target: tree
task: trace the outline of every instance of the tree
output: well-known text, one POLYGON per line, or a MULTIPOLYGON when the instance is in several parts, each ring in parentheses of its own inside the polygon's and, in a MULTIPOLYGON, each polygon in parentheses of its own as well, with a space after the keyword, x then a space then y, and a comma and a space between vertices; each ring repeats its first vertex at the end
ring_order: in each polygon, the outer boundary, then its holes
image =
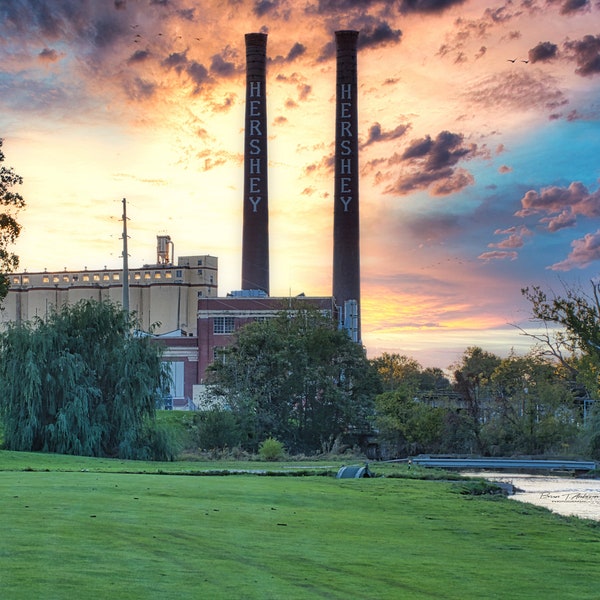
MULTIPOLYGON (((17 256, 9 250, 9 245, 14 244, 20 233, 21 227, 15 218, 19 210, 26 205, 21 195, 13 191, 12 187, 23 184, 23 179, 11 169, 0 164, 0 204, 1 208, 0 219, 0 301, 6 297, 10 283, 7 273, 14 271, 18 266, 19 262, 17 256)), ((3 141, 0 137, 0 163, 4 162, 5 156, 2 150, 3 141)))
POLYGON ((479 453, 484 453, 484 446, 481 436, 481 425, 485 417, 484 410, 486 402, 489 398, 489 380, 494 370, 500 363, 500 358, 478 347, 468 347, 464 353, 460 361, 454 365, 454 388, 461 395, 466 407, 466 410, 479 453))
POLYGON ((504 455, 517 453, 536 454, 547 452, 558 453, 571 446, 576 437, 580 416, 575 406, 573 396, 566 381, 562 377, 556 362, 552 362, 533 351, 525 356, 518 356, 513 353, 507 358, 502 360, 490 377, 492 400, 482 434, 491 453, 504 455))
POLYGON ((237 331, 234 345, 224 353, 223 360, 217 361, 209 368, 209 382, 213 385, 215 392, 225 397, 230 408, 238 417, 240 425, 246 433, 245 447, 255 451, 260 442, 269 437, 277 438, 290 452, 312 452, 327 449, 342 434, 366 429, 372 410, 373 397, 379 391, 377 375, 366 357, 364 347, 351 341, 345 332, 336 329, 332 320, 318 312, 299 305, 268 320, 251 323, 237 331))
POLYGON ((10 324, 5 332, 0 335, 0 409, 4 422, 5 447, 12 450, 52 452, 92 456, 118 456, 122 458, 170 458, 159 430, 152 428, 156 404, 167 389, 168 379, 160 359, 160 349, 149 336, 133 335, 135 321, 118 306, 107 301, 101 302, 86 300, 71 306, 67 305, 55 310, 46 318, 23 324, 10 324))

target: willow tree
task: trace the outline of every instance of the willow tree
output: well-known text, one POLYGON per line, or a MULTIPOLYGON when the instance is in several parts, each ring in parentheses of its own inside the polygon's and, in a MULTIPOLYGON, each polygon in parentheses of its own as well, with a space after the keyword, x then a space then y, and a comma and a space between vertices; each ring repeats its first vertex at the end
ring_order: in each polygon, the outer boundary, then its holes
POLYGON ((9 280, 6 274, 15 270, 18 266, 18 258, 9 248, 16 240, 20 233, 21 227, 17 221, 16 216, 19 210, 24 207, 25 203, 21 195, 13 190, 14 187, 23 183, 23 179, 10 168, 1 165, 5 158, 2 151, 3 139, 0 138, 0 301, 8 294, 9 280))
POLYGON ((118 456, 124 458, 153 458, 147 436, 155 414, 155 408, 168 382, 160 357, 160 348, 147 336, 132 335, 135 323, 117 304, 85 300, 56 310, 45 319, 37 319, 29 323, 10 325, 0 336, 0 408, 3 418, 6 449, 26 451, 42 451, 91 456, 118 456))

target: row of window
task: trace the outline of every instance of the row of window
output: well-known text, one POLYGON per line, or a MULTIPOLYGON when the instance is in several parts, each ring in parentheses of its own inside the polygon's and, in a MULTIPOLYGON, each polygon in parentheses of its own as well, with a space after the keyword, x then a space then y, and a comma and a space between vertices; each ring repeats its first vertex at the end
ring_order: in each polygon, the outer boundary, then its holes
MULTIPOLYGON (((119 281, 121 277, 121 273, 86 274, 81 275, 82 282, 88 282, 111 281, 119 281)), ((134 280, 149 280, 153 278, 156 280, 163 278, 170 279, 174 276, 172 271, 155 271, 153 274, 147 271, 142 274, 141 272, 136 272, 132 275, 134 280)), ((79 282, 79 274, 71 275, 67 274, 61 275, 42 275, 42 283, 49 283, 52 278, 52 283, 62 283, 79 282)), ((24 275, 22 276, 13 276, 13 284, 30 284, 30 276, 24 275)), ((175 270, 175 278, 183 278, 183 270, 175 270)), ((211 284, 214 280, 214 276, 210 275, 209 280, 211 284)), ((203 271, 199 268, 198 275, 202 275, 203 271)))

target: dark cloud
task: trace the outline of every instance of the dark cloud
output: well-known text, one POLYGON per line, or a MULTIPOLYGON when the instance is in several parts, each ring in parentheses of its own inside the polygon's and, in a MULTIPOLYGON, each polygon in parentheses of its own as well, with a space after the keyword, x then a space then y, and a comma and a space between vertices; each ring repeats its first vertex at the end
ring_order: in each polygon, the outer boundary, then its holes
POLYGON ((558 46, 555 44, 548 41, 544 42, 541 42, 528 51, 528 58, 531 63, 542 62, 551 60, 557 57, 558 50, 558 46))
MULTIPOLYGON (((368 15, 364 15, 353 20, 350 28, 359 31, 359 35, 357 41, 357 48, 362 49, 374 47, 384 46, 390 43, 396 43, 400 41, 402 36, 402 31, 399 29, 394 29, 386 22, 368 15)), ((331 40, 323 46, 318 61, 322 62, 330 59, 334 57, 336 53, 336 45, 335 40, 331 40)))
POLYGON ((367 140, 362 145, 363 148, 368 146, 374 143, 393 140, 403 136, 411 126, 407 124, 397 126, 394 130, 388 131, 383 131, 379 123, 374 123, 369 129, 367 140))
POLYGON ((196 9, 194 8, 190 8, 186 9, 181 9, 177 11, 178 16, 187 21, 193 22, 195 19, 195 13, 196 9))
POLYGON ((278 8, 279 4, 278 0, 258 0, 254 6, 253 11, 258 17, 262 17, 270 13, 278 8))
POLYGON ((465 145, 463 135, 444 131, 434 139, 428 135, 423 138, 412 141, 401 155, 393 157, 394 162, 409 170, 402 174, 394 185, 387 188, 385 193, 393 193, 403 195, 419 189, 429 189, 431 195, 442 196, 457 192, 474 183, 473 175, 463 169, 456 169, 457 163, 461 160, 470 158, 478 154, 477 146, 473 144, 465 145))
POLYGON ((127 61, 128 64, 133 64, 145 62, 151 55, 150 50, 138 50, 131 55, 127 61))
POLYGON ((211 64, 210 69, 211 72, 224 77, 229 77, 236 74, 237 69, 234 63, 230 61, 225 60, 221 54, 217 54, 212 56, 211 64))
POLYGON ((192 80, 196 85, 194 92, 196 95, 206 83, 210 82, 210 77, 207 69, 202 64, 192 61, 188 66, 186 70, 188 74, 192 80))
POLYGON ((46 62, 56 62, 60 57, 57 51, 53 49, 45 48, 39 52, 38 57, 41 61, 46 62))
POLYGON ((549 269, 555 271, 568 271, 575 268, 582 269, 587 267, 594 262, 600 261, 600 229, 594 233, 587 234, 582 238, 575 240, 571 243, 572 250, 566 259, 550 266, 549 269))
POLYGON ((567 41, 564 45, 565 49, 571 54, 571 58, 575 60, 578 66, 575 72, 580 75, 585 76, 595 75, 600 73, 600 35, 595 36, 587 34, 584 38, 578 41, 567 41))
POLYGON ((290 50, 286 58, 286 62, 290 62, 297 58, 301 56, 306 53, 306 48, 302 43, 296 42, 290 50))
MULTIPOLYGON (((274 58, 268 58, 269 62, 277 64, 282 63, 288 63, 293 61, 306 53, 306 46, 298 42, 296 42, 292 47, 286 56, 279 55, 274 58)), ((285 76, 278 75, 278 78, 285 76)))
POLYGON ((590 7, 589 0, 565 0, 561 6, 560 13, 563 14, 570 14, 578 11, 582 9, 586 9, 590 7))
POLYGON ((114 0, 114 3, 115 9, 120 10, 125 10, 126 8, 126 0, 114 0))
POLYGON ((140 101, 151 98, 154 94, 156 90, 156 84, 136 77, 134 80, 125 84, 125 91, 128 97, 132 100, 140 101))
POLYGON ((400 4, 400 10, 404 13, 440 13, 453 6, 463 4, 464 0, 402 0, 400 4))
POLYGON ((464 136, 447 131, 442 131, 433 141, 429 135, 420 140, 416 140, 412 142, 402 156, 406 160, 417 158, 425 158, 423 166, 427 171, 436 171, 454 165, 462 158, 473 152, 474 148, 462 146, 464 136))
POLYGON ((175 52, 170 54, 167 58, 162 61, 163 66, 168 69, 174 69, 176 72, 181 73, 181 71, 185 69, 188 64, 187 51, 187 50, 181 52, 175 52))
POLYGON ((389 42, 395 43, 400 41, 403 32, 399 29, 393 30, 388 23, 382 22, 371 28, 365 28, 361 29, 357 42, 357 46, 359 49, 384 45, 389 42))

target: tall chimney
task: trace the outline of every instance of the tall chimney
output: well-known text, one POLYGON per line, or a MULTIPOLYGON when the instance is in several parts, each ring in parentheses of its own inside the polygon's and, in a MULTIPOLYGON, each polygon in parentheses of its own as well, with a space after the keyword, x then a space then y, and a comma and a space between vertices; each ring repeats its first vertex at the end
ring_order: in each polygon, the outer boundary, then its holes
POLYGON ((242 290, 261 290, 269 296, 269 242, 268 219, 267 138, 266 103, 266 54, 267 34, 259 33, 250 33, 245 35, 246 53, 246 99, 245 122, 243 232, 242 249, 242 290))
POLYGON ((334 198, 334 244, 333 267, 333 293, 341 326, 347 329, 354 341, 361 341, 360 320, 360 259, 359 212, 358 137, 357 82, 357 47, 358 31, 344 30, 335 32, 337 51, 336 93, 335 175, 334 198))

